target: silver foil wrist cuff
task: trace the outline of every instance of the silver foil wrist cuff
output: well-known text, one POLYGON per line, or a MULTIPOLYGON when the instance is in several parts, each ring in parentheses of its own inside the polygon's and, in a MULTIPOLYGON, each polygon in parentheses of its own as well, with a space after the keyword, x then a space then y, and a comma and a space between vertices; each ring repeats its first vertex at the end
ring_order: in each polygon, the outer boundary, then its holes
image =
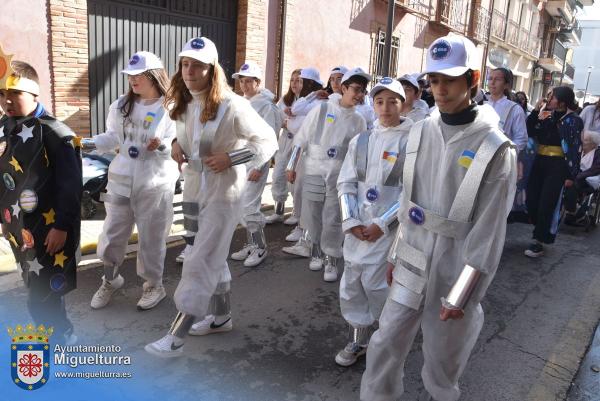
POLYGON ((294 145, 291 153, 290 158, 286 167, 287 172, 288 171, 295 171, 300 158, 302 152, 302 148, 298 145, 294 145))
POLYGON ((342 193, 339 198, 341 214, 341 218, 342 222, 344 222, 350 219, 358 219, 359 217, 358 207, 358 203, 356 195, 351 193, 342 193))
POLYGON ((442 298, 442 304, 448 309, 464 309, 474 289, 478 282, 481 272, 466 264, 461 273, 446 298, 442 298))
POLYGON ((255 157, 254 153, 248 148, 242 148, 228 152, 227 152, 229 156, 231 161, 231 165, 233 166, 246 163, 251 160, 255 157))

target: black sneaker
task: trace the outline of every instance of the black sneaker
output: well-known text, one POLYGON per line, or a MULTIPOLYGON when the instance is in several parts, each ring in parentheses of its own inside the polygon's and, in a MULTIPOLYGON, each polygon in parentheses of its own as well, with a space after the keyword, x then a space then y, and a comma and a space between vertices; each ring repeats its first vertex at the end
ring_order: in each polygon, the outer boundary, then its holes
POLYGON ((536 258, 542 256, 544 252, 543 247, 541 244, 536 242, 536 243, 531 244, 528 249, 524 252, 525 256, 532 258, 536 258))

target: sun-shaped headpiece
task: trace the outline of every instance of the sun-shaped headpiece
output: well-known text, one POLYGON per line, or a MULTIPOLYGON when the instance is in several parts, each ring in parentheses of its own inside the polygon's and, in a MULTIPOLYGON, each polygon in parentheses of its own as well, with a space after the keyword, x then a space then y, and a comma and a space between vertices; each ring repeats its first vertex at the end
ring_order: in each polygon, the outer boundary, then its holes
POLYGON ((14 55, 5 54, 0 43, 0 89, 6 89, 6 80, 13 72, 11 65, 11 60, 14 55))

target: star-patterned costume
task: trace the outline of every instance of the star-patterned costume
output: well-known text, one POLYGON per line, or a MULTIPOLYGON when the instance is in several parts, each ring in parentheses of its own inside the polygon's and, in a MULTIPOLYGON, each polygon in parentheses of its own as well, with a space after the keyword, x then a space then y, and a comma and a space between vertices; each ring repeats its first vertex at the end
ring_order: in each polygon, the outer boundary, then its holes
POLYGON ((0 171, 0 208, 4 233, 22 270, 23 279, 37 299, 44 299, 50 294, 63 295, 75 288, 77 259, 80 234, 80 204, 82 187, 80 150, 70 129, 47 114, 39 103, 36 111, 31 116, 3 118, 0 124, 0 171), (47 254, 44 243, 49 232, 53 228, 67 232, 67 238, 63 249, 54 255, 47 254))

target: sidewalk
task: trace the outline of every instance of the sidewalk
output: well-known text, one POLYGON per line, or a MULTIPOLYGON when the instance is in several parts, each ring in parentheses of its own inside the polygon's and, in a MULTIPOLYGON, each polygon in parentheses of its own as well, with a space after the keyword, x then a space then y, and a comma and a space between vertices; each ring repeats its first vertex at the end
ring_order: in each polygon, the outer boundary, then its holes
MULTIPOLYGON (((92 219, 81 221, 81 251, 83 256, 88 255, 95 254, 99 235, 101 234, 105 216, 104 208, 102 204, 98 204, 98 210, 96 214, 92 219)), ((180 194, 174 196, 174 217, 173 222, 167 242, 169 244, 180 241, 184 230, 183 226, 182 195, 180 194)), ((17 271, 17 266, 8 241, 4 238, 0 236, 0 275, 17 271)), ((270 169, 267 184, 263 193, 262 204, 261 210, 265 211, 273 208, 274 203, 271 193, 271 183, 272 169, 270 169)), ((137 244, 137 228, 136 226, 128 244, 137 244)), ((291 195, 286 203, 286 207, 289 211, 293 206, 291 195)))

